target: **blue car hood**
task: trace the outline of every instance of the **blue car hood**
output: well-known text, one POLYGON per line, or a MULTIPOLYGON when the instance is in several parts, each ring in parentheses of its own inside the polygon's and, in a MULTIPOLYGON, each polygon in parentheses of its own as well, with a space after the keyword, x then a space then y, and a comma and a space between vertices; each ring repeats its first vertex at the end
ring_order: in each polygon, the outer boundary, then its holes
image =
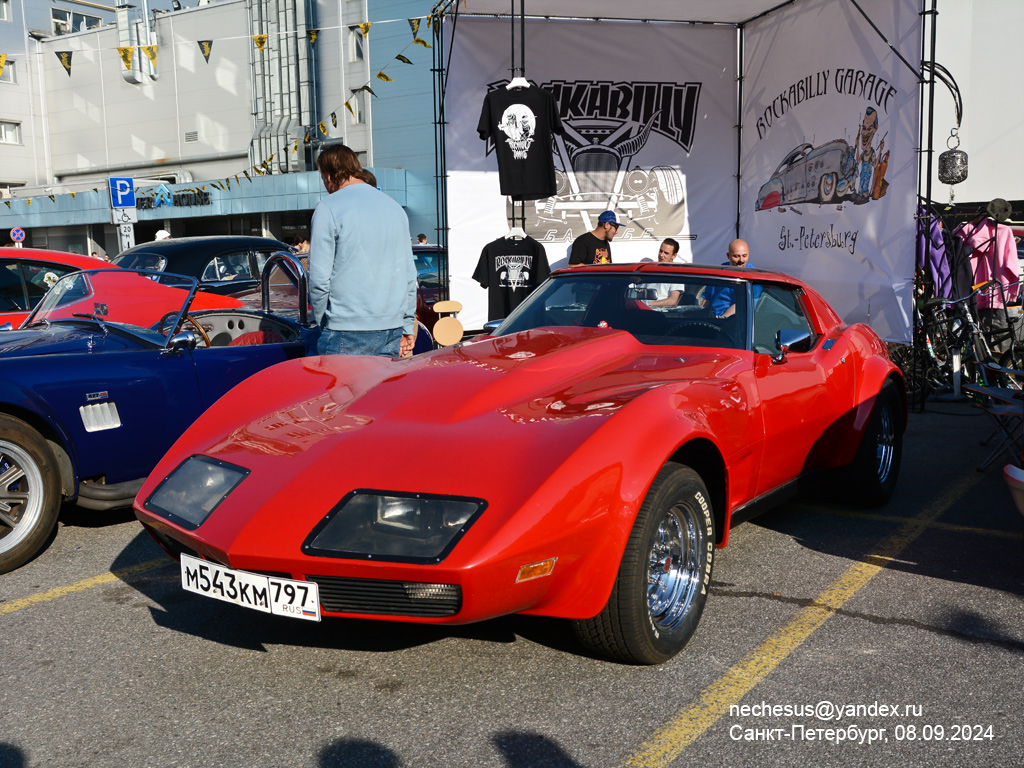
POLYGON ((5 358, 27 356, 87 352, 100 348, 104 341, 103 334, 97 329, 81 325, 57 324, 48 327, 40 325, 31 328, 8 331, 0 331, 0 357, 5 358))

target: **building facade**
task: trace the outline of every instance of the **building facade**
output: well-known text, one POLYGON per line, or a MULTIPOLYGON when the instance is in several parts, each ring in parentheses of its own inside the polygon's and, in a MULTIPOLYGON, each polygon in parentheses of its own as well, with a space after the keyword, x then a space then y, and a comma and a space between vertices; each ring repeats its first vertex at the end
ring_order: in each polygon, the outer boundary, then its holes
POLYGON ((413 232, 433 232, 435 213, 431 59, 426 3, 355 0, 220 0, 187 7, 173 0, 169 7, 64 3, 70 16, 40 0, 1 0, 0 56, 7 55, 0 85, 0 241, 16 228, 25 232, 25 245, 115 255, 132 240, 142 242, 164 228, 174 235, 255 234, 291 240, 307 233, 313 207, 325 192, 315 169, 316 154, 326 143, 345 142, 375 174, 380 187, 407 208, 413 232), (108 185, 111 178, 132 181, 137 207, 114 214, 108 185))

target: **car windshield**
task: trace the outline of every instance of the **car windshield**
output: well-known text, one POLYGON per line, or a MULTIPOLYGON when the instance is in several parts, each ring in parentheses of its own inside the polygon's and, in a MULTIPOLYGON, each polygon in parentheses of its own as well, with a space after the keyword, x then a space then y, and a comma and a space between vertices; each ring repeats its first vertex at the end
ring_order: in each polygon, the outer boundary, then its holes
POLYGON ((197 284, 193 278, 167 274, 116 269, 83 271, 67 275, 56 281, 27 320, 26 326, 63 322, 78 322, 95 323, 125 331, 162 345, 189 305, 197 284))
POLYGON ((748 308, 747 281, 688 274, 657 274, 645 273, 617 274, 580 271, 575 273, 553 276, 525 300, 494 334, 501 335, 547 326, 605 327, 629 332, 645 345, 680 345, 745 349, 748 308))
POLYGON ((112 263, 125 269, 151 270, 162 271, 166 268, 167 262, 166 258, 160 255, 142 252, 135 253, 127 252, 114 258, 112 263))

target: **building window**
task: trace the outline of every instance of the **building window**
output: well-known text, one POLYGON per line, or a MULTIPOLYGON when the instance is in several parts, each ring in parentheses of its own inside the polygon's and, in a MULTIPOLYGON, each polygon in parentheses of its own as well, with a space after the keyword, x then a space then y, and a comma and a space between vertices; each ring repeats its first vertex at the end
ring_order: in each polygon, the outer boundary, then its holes
POLYGON ((63 35, 99 27, 102 22, 101 18, 61 9, 52 9, 53 35, 63 35))
POLYGON ((15 69, 15 62, 8 58, 0 75, 0 82, 7 83, 17 83, 17 79, 15 69))
POLYGON ((10 0, 0 0, 0 21, 12 21, 10 0))
POLYGON ((0 143, 15 144, 21 144, 21 138, 20 123, 16 122, 0 121, 0 143))
POLYGON ((349 102, 354 114, 350 114, 350 122, 354 125, 365 124, 366 120, 365 115, 365 102, 367 94, 364 90, 353 94, 349 102))
POLYGON ((364 61, 364 40, 363 35, 359 27, 349 27, 349 62, 364 61))

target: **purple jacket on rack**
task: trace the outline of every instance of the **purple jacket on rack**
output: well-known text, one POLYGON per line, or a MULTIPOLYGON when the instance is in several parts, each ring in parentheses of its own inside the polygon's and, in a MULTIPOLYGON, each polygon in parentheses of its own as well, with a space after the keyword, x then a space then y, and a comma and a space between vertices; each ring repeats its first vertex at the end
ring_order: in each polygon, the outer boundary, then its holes
POLYGON ((917 221, 916 264, 918 268, 926 271, 934 285, 933 297, 956 298, 953 293, 951 276, 941 227, 938 219, 922 207, 918 207, 917 221))

